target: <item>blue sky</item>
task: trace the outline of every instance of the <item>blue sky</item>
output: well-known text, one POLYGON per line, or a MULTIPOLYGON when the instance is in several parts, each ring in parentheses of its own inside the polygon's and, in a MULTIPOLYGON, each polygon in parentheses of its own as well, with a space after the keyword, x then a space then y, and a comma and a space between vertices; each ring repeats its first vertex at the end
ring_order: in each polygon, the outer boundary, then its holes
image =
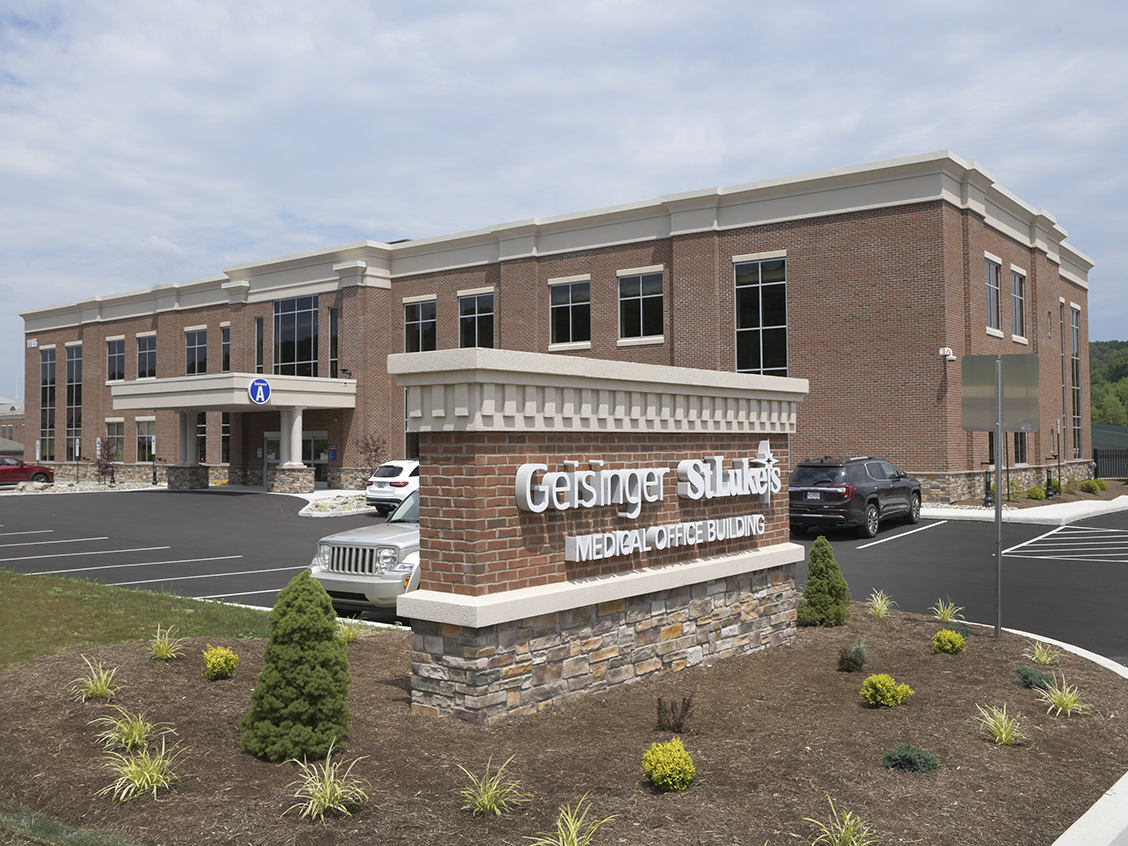
POLYGON ((1128 3, 1081 0, 1072 3, 942 0, 642 2, 638 0, 355 2, 125 0, 103 3, 2 0, 0 12, 0 395, 24 399, 22 310, 217 274, 225 266, 355 241, 429 237, 515 220, 574 212, 713 186, 725 186, 945 149, 981 164, 1010 192, 1055 216, 1074 247, 1096 261, 1089 296, 1091 340, 1128 338, 1128 3))

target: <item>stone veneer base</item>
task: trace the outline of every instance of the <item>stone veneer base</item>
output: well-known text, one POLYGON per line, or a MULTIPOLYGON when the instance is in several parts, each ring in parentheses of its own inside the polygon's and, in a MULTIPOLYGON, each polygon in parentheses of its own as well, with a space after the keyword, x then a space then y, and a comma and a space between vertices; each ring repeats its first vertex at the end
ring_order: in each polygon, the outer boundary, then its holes
POLYGON ((796 627, 795 562, 791 561, 757 570, 478 627, 413 618, 412 709, 418 712, 450 716, 484 726, 506 717, 540 711, 556 702, 721 659, 794 642, 796 627))

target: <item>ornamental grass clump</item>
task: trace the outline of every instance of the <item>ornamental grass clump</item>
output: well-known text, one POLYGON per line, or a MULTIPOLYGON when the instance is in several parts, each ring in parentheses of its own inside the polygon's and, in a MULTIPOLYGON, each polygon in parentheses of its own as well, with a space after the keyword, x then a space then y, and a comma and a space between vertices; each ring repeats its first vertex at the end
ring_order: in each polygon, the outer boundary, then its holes
POLYGON ((811 842, 811 846, 869 846, 877 842, 876 837, 864 821, 850 812, 846 812, 841 818, 828 795, 828 797, 833 817, 825 823, 810 817, 803 819, 818 826, 822 832, 811 842))
POLYGON ((351 680, 345 644, 337 635, 337 620, 329 596, 307 571, 303 571, 282 590, 269 616, 269 637, 264 650, 264 666, 251 697, 251 707, 240 723, 240 743, 251 754, 273 762, 290 759, 315 760, 324 757, 345 735, 352 715, 345 700, 351 680))
MULTIPOLYGON (((91 724, 105 726, 103 730, 96 735, 96 740, 107 750, 123 749, 127 752, 146 749, 157 725, 168 725, 163 723, 154 725, 141 713, 132 713, 119 706, 115 706, 118 716, 104 715, 92 720, 91 724)), ((164 730, 171 732, 171 728, 164 730)))
POLYGON ((591 846, 598 830, 603 826, 613 822, 620 815, 614 815, 598 821, 588 821, 588 815, 591 809, 591 802, 584 807, 587 796, 586 793, 579 801, 574 809, 569 805, 562 807, 556 822, 556 830, 552 832, 542 832, 537 837, 526 838, 531 846, 591 846))
POLYGON ((948 622, 953 621, 962 616, 963 607, 957 606, 951 601, 949 597, 947 602, 938 599, 936 604, 929 609, 942 622, 948 622))
POLYGON ((145 749, 128 754, 109 752, 104 766, 119 777, 111 784, 99 791, 98 795, 111 794, 116 801, 127 801, 150 792, 155 799, 158 789, 169 789, 176 778, 174 770, 185 750, 167 749, 162 738, 161 749, 145 749))
POLYGON ((234 673, 239 661, 238 655, 226 647, 213 647, 209 644, 207 649, 204 653, 204 665, 202 675, 210 681, 220 680, 230 678, 234 673))
POLYGON ((1063 674, 1059 683, 1056 677, 1052 677, 1049 685, 1038 692, 1038 697, 1041 703, 1048 706, 1047 713, 1050 714, 1070 716, 1074 714, 1084 714, 1091 710, 1090 705, 1082 701, 1077 687, 1067 685, 1063 674))
POLYGON ((1005 703, 1001 708, 997 706, 991 706, 985 710, 982 706, 976 706, 980 714, 978 724, 980 735, 998 745, 1010 746, 1019 744, 1026 737, 1021 729, 1019 721, 1020 714, 1016 716, 1007 715, 1005 703))
POLYGON ((354 643, 358 641, 368 633, 368 627, 360 620, 353 618, 337 619, 337 635, 346 645, 354 643))
POLYGON ((802 590, 802 597, 796 607, 798 626, 821 626, 830 627, 843 625, 850 615, 850 595, 848 586, 834 557, 832 548, 825 536, 820 535, 813 544, 810 552, 808 566, 808 579, 802 590))
POLYGON ((1027 649, 1023 651, 1022 656, 1031 659, 1036 664, 1044 666, 1060 663, 1061 651, 1048 644, 1037 641, 1029 641, 1027 649))
POLYGON ((100 660, 93 664, 86 657, 82 656, 88 670, 87 674, 76 679, 72 683, 71 691, 77 701, 84 702, 91 700, 109 700, 116 694, 119 688, 112 682, 118 668, 106 669, 100 660))
POLYGON ((889 612, 897 603, 881 590, 874 590, 866 601, 868 613, 875 618, 883 618, 887 616, 889 612))
POLYGON ((460 765, 458 766, 470 780, 471 785, 457 791, 463 802, 461 809, 470 811, 474 815, 499 815, 531 800, 532 794, 524 791, 518 782, 505 780, 503 774, 505 769, 515 756, 511 756, 494 773, 490 772, 492 757, 488 759, 482 776, 478 776, 460 765))
POLYGON ((354 807, 368 800, 363 781, 351 776, 352 769, 363 757, 355 759, 343 770, 341 764, 331 762, 332 745, 322 766, 292 759, 285 762, 297 765, 301 771, 301 776, 287 787, 298 787, 294 797, 299 801, 285 812, 298 809, 301 817, 321 820, 327 811, 334 810, 351 817, 350 807, 354 807))
POLYGON ((897 684, 891 675, 885 674, 873 674, 864 680, 860 693, 861 697, 874 707, 894 707, 900 705, 906 699, 916 693, 906 684, 897 684))
POLYGON ((932 641, 933 652, 957 655, 966 651, 966 643, 963 636, 957 632, 947 629, 942 629, 935 634, 932 641))
POLYGON ((182 639, 171 637, 175 629, 175 625, 163 630, 158 623, 156 634, 149 643, 149 655, 152 659, 165 661, 177 659, 183 651, 183 643, 182 639))
POLYGON ((680 738, 676 737, 664 744, 654 743, 643 757, 643 767, 645 775, 657 789, 663 792, 672 792, 686 790, 695 776, 695 767, 691 757, 684 747, 680 738))

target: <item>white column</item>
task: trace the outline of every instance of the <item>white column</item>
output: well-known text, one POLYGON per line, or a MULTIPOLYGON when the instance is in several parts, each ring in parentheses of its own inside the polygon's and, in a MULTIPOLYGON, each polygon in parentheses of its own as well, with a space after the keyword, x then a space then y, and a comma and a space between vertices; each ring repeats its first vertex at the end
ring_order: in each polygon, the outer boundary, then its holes
POLYGON ((178 431, 178 458, 177 463, 182 466, 187 465, 188 461, 189 423, 189 412, 185 411, 177 411, 178 431))
MULTIPOLYGON (((298 407, 290 410, 288 424, 284 416, 283 421, 282 440, 284 444, 288 441, 289 447, 289 459, 281 466, 296 468, 303 466, 302 460, 303 408, 298 407)), ((287 453, 284 446, 284 455, 287 453)))
POLYGON ((199 456, 197 436, 197 423, 198 411, 193 410, 185 413, 184 417, 182 441, 182 463, 192 467, 199 463, 199 456))
POLYGON ((282 468, 290 466, 291 456, 289 432, 291 427, 292 409, 283 407, 279 409, 280 417, 279 458, 278 467, 282 468))

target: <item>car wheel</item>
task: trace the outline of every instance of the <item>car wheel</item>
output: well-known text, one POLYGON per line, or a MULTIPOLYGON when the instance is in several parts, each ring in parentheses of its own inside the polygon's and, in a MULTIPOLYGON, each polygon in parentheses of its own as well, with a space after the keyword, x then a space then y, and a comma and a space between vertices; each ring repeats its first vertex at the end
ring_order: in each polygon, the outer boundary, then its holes
POLYGON ((864 537, 869 538, 875 537, 878 531, 879 525, 879 515, 877 507, 875 503, 870 503, 866 505, 864 520, 862 524, 859 528, 859 534, 864 537))
POLYGON ((37 472, 32 475, 30 479, 31 482, 40 483, 47 483, 49 480, 47 474, 41 472, 37 472))
POLYGON ((918 523, 920 519, 921 501, 919 494, 914 493, 911 497, 910 510, 906 518, 906 522, 910 524, 914 524, 918 523))

